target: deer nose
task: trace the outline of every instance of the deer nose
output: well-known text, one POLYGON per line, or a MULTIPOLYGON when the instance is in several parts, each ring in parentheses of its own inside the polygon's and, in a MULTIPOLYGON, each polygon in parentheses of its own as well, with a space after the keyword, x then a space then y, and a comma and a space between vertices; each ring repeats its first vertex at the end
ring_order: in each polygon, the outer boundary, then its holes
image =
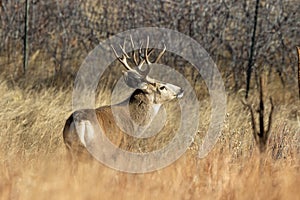
POLYGON ((184 94, 184 90, 183 89, 179 89, 181 90, 177 93, 176 97, 178 98, 182 98, 184 94))

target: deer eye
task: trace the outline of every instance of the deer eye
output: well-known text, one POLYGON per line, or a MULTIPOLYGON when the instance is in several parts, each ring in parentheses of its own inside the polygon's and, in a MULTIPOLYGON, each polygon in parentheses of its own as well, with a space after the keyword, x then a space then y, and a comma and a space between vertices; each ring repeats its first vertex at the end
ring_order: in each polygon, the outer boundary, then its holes
POLYGON ((162 86, 158 89, 163 90, 167 88, 164 86, 162 86))

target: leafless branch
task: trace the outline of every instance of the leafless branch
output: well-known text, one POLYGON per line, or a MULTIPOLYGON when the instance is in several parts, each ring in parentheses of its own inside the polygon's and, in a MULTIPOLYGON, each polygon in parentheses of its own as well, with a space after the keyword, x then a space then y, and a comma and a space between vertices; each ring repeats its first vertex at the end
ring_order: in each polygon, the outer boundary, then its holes
POLYGON ((265 121, 264 116, 265 112, 264 91, 264 83, 261 74, 260 78, 259 95, 260 100, 259 103, 259 107, 257 111, 258 113, 259 123, 257 128, 254 112, 255 114, 253 106, 248 103, 244 98, 242 101, 243 105, 244 105, 250 110, 251 118, 252 130, 253 136, 257 145, 258 145, 260 152, 264 152, 266 148, 266 146, 270 133, 272 122, 272 118, 273 114, 274 106, 272 98, 270 98, 270 100, 271 108, 269 113, 267 125, 265 127, 265 121), (266 129, 264 128, 267 127, 266 129))

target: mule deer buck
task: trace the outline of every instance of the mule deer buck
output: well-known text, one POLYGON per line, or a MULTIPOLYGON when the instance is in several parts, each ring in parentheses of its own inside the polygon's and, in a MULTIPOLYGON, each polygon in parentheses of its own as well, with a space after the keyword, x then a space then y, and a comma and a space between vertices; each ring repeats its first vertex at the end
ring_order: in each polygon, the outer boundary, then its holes
MULTIPOLYGON (((72 157, 77 156, 83 153, 86 154, 86 150, 91 140, 93 140, 94 129, 92 128, 98 124, 105 135, 115 135, 126 134, 118 126, 113 115, 113 109, 118 110, 118 114, 122 115, 120 118, 125 121, 124 124, 133 127, 131 119, 138 125, 146 125, 158 112, 161 105, 172 100, 181 98, 183 95, 183 89, 175 85, 156 80, 148 76, 150 69, 149 65, 153 63, 157 63, 165 52, 166 47, 161 51, 153 62, 150 61, 150 56, 154 50, 149 48, 149 38, 147 38, 146 48, 142 48, 142 44, 137 53, 133 49, 131 56, 128 55, 125 50, 125 42, 123 47, 120 46, 123 54, 120 57, 112 45, 111 46, 115 56, 126 69, 124 73, 124 79, 127 86, 135 89, 131 96, 123 102, 113 105, 109 105, 93 109, 76 110, 67 120, 63 132, 63 138, 66 146, 72 157), (91 120, 92 115, 96 115, 97 122, 91 120), (135 66, 131 67, 127 61, 127 59, 135 66), (128 107, 127 112, 124 109, 128 107)), ((116 142, 116 146, 120 147, 124 142, 122 137, 116 142)), ((131 47, 134 49, 134 44, 131 37, 131 47)))

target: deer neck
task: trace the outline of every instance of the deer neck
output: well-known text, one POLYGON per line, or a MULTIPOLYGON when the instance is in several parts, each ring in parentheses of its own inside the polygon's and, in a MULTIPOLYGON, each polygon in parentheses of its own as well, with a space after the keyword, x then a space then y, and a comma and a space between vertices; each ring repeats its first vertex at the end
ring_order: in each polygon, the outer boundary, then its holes
POLYGON ((129 99, 129 112, 131 119, 135 121, 135 123, 139 124, 140 125, 146 125, 150 122, 151 122, 153 118, 158 112, 160 108, 161 104, 153 104, 153 100, 149 98, 147 94, 146 94, 141 90, 138 89, 133 93, 129 99))

